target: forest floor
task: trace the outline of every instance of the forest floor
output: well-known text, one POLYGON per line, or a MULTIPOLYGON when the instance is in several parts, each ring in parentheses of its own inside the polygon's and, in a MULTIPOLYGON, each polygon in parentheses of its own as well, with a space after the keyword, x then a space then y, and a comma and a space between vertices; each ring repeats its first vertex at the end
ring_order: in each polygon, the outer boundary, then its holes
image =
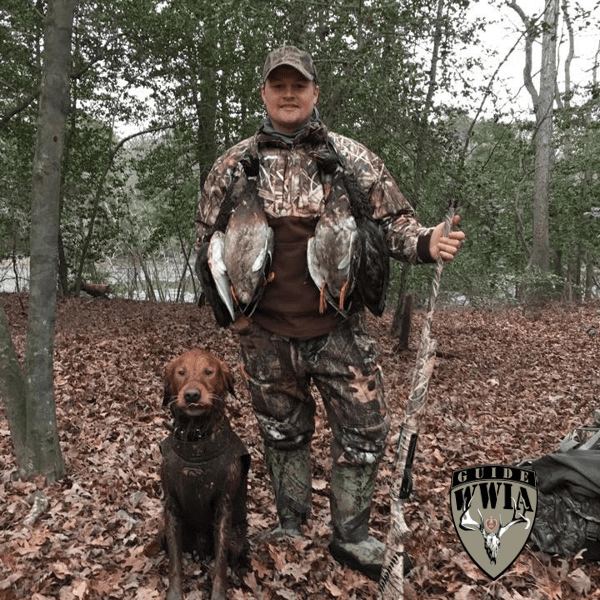
MULTIPOLYGON (((55 394, 61 446, 68 472, 58 483, 17 481, 8 422, 0 405, 0 600, 32 599, 141 600, 164 598, 167 584, 167 556, 151 549, 161 524, 160 441, 165 435, 161 374, 165 364, 178 353, 194 347, 205 347, 226 360, 235 370, 238 397, 229 399, 231 423, 248 446, 252 459, 249 487, 250 568, 242 583, 231 581, 231 600, 376 599, 378 586, 365 577, 337 564, 328 553, 329 527, 328 486, 330 431, 320 408, 313 446, 313 514, 302 540, 271 543, 263 535, 277 524, 257 430, 238 368, 237 342, 232 332, 216 327, 209 308, 189 305, 81 298, 58 301, 55 344, 55 394), (41 490, 49 502, 46 512, 31 527, 24 524, 36 491, 41 490)), ((553 305, 530 312, 517 307, 489 310, 437 310, 432 331, 439 351, 430 385, 429 404, 422 420, 415 466, 415 488, 404 513, 412 534, 406 545, 414 566, 403 587, 406 600, 563 599, 600 598, 599 564, 548 556, 527 546, 511 567, 494 582, 479 570, 464 551, 452 522, 449 497, 452 470, 491 463, 508 465, 555 451, 563 436, 591 420, 600 403, 600 302, 583 305, 553 305)), ((390 315, 377 320, 369 318, 369 329, 378 341, 393 423, 388 449, 380 472, 372 514, 372 533, 385 540, 389 519, 389 488, 399 428, 404 415, 415 357, 415 350, 399 353, 390 334, 390 315)), ((24 356, 28 299, 25 295, 0 294, 0 305, 6 310, 19 359, 24 356)), ((185 559, 186 597, 190 600, 209 598, 208 565, 185 559)), ((417 347, 423 315, 415 312, 410 346, 417 347)))

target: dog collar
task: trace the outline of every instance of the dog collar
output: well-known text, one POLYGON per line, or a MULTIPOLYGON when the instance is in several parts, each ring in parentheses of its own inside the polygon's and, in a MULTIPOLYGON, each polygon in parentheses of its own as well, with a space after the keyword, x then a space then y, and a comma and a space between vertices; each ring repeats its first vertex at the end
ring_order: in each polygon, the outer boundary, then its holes
POLYGON ((187 443, 192 443, 197 442, 201 440, 206 436, 207 430, 205 429, 190 429, 182 427, 177 427, 173 429, 172 434, 175 440, 187 443))
POLYGON ((185 463, 198 465, 212 461, 226 453, 232 453, 241 455, 248 452, 239 438, 232 430, 227 421, 223 421, 216 431, 212 429, 206 430, 181 428, 175 427, 172 433, 161 444, 161 450, 165 457, 170 449, 185 463))

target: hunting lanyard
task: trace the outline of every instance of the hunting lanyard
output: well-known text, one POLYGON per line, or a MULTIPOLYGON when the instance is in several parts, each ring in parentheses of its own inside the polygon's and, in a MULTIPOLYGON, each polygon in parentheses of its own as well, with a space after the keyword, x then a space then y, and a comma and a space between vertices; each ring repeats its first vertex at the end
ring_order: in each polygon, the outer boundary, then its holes
MULTIPOLYGON (((410 531, 405 522, 403 512, 404 502, 409 499, 412 489, 412 469, 415 453, 419 427, 419 419, 427 400, 428 386, 434 366, 436 342, 430 336, 431 326, 443 269, 443 259, 438 255, 428 303, 428 309, 423 323, 414 372, 405 415, 400 434, 390 489, 390 523, 386 543, 387 547, 382 572, 379 583, 379 600, 403 600, 404 552, 404 541, 408 538, 410 531)), ((448 208, 444 223, 443 236, 448 236, 452 228, 452 223, 458 201, 453 197, 448 208)))

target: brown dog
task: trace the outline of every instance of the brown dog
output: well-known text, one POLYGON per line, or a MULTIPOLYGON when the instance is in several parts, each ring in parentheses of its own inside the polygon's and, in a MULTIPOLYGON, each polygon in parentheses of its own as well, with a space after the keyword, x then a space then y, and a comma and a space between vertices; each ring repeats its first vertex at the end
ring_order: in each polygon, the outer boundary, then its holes
POLYGON ((169 406, 174 418, 171 434, 161 443, 166 546, 170 559, 168 600, 180 600, 182 596, 182 551, 189 551, 201 558, 215 556, 211 600, 226 600, 228 558, 232 567, 245 567, 247 547, 246 494, 250 456, 242 441, 232 430, 225 414, 225 397, 228 392, 233 394, 233 377, 227 366, 212 354, 203 350, 191 350, 172 360, 165 368, 163 406, 169 406))

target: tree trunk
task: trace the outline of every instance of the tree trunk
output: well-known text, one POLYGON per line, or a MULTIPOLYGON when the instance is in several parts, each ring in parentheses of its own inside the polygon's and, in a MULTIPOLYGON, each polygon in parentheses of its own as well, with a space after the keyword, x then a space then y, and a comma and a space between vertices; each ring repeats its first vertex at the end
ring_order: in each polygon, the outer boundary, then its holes
MULTIPOLYGON (((594 270, 598 263, 595 253, 588 249, 584 257, 586 268, 585 292, 584 296, 586 301, 591 300, 593 296, 592 289, 595 285, 598 289, 600 286, 594 275, 594 270)), ((593 111, 595 103, 589 102, 585 112, 584 121, 588 134, 585 139, 584 144, 584 154, 588 154, 592 155, 592 148, 595 143, 594 123, 595 119, 593 111)), ((595 176, 595 163, 589 160, 586 164, 583 181, 583 197, 588 206, 593 206, 592 188, 591 184, 595 176)), ((590 93, 598 89, 598 69, 600 57, 600 41, 597 46, 592 72, 592 84, 590 93)))
POLYGON ((404 293, 400 296, 402 297, 403 305, 397 308, 392 325, 391 335, 398 338, 398 342, 394 349, 395 352, 409 350, 410 333, 412 321, 412 316, 414 301, 414 295, 410 293, 404 293))
POLYGON ((40 99, 38 128, 33 167, 32 220, 31 229, 31 272, 30 305, 27 333, 26 376, 26 457, 18 457, 19 464, 29 475, 37 471, 52 480, 62 477, 64 471, 64 464, 58 440, 53 384, 53 352, 57 275, 57 245, 59 225, 60 179, 65 125, 69 104, 69 76, 71 65, 71 51, 70 42, 73 20, 74 0, 55 0, 49 3, 45 32, 44 69, 40 99))
POLYGON ((556 91, 556 43, 559 0, 550 0, 547 5, 544 20, 544 29, 542 47, 542 64, 540 78, 540 85, 539 102, 536 108, 537 132, 536 157, 533 196, 533 244, 531 260, 532 265, 546 272, 549 267, 549 228, 548 211, 550 187, 554 156, 552 143, 553 125, 553 107, 556 91))

